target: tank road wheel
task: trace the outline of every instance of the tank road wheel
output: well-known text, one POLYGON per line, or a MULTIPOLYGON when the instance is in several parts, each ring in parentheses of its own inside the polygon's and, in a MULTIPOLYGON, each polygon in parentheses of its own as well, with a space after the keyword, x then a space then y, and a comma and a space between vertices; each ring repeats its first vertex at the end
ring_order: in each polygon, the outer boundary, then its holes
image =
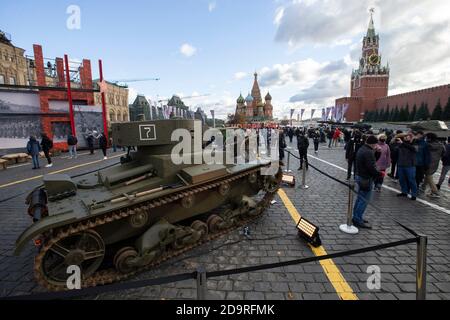
POLYGON ((248 180, 251 184, 255 184, 257 182, 258 178, 258 177, 257 173, 252 173, 248 176, 248 180))
POLYGON ((81 278, 86 279, 94 273, 102 263, 105 253, 105 245, 100 235, 96 231, 88 230, 77 234, 74 234, 60 240, 56 243, 52 244, 42 259, 40 268, 43 275, 49 283, 60 286, 66 285, 66 281, 69 275, 67 271, 68 266, 75 265, 80 267, 81 271, 81 278))
POLYGON ((148 214, 145 212, 140 212, 140 213, 132 215, 129 218, 129 222, 132 227, 136 229, 141 228, 147 224, 148 220, 148 214))
POLYGON ((228 183, 224 183, 220 185, 218 191, 221 196, 225 196, 228 195, 228 194, 230 190, 230 184, 228 183))
POLYGON ((115 268, 120 272, 124 274, 126 274, 132 272, 135 268, 129 264, 129 262, 137 257, 138 255, 137 251, 134 248, 130 247, 125 247, 121 249, 115 254, 115 255, 113 260, 115 268))
POLYGON ((191 225, 191 228, 201 233, 201 237, 202 239, 206 237, 208 234, 208 225, 205 223, 199 220, 195 220, 191 225))
POLYGON ((182 198, 181 203, 182 207, 186 209, 188 209, 192 207, 195 203, 195 200, 194 195, 189 195, 187 196, 182 198))
POLYGON ((216 215, 210 215, 207 220, 207 224, 208 228, 211 233, 215 233, 221 230, 224 223, 224 221, 220 216, 216 215))

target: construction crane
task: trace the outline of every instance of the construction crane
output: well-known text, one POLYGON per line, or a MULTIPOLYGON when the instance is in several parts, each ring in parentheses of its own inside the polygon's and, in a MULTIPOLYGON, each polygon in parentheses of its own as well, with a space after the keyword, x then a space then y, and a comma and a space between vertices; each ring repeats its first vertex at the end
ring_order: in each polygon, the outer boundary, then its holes
MULTIPOLYGON (((184 97, 180 97, 180 99, 189 99, 203 97, 210 96, 210 94, 204 94, 202 95, 188 96, 184 97)), ((158 100, 159 103, 171 100, 169 99, 161 99, 163 100, 158 100)))
POLYGON ((113 80, 109 82, 111 82, 115 84, 115 85, 119 85, 128 87, 127 83, 133 82, 137 82, 154 81, 160 81, 160 78, 142 78, 140 79, 131 79, 113 80))

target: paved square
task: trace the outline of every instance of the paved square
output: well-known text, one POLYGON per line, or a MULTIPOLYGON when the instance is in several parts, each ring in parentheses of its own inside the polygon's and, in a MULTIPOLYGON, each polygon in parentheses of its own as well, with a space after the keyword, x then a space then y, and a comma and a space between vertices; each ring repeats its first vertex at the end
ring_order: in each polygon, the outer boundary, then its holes
MULTIPOLYGON (((324 250, 330 253, 380 244, 412 237, 407 232, 395 223, 392 218, 429 237, 428 252, 427 299, 450 299, 450 266, 448 262, 450 253, 450 215, 427 204, 429 200, 424 198, 424 203, 396 198, 394 192, 386 189, 374 195, 373 202, 382 212, 369 207, 366 216, 374 226, 374 230, 362 230, 358 235, 350 236, 339 231, 338 226, 346 221, 348 189, 312 169, 307 172, 307 183, 310 188, 306 190, 299 189, 301 177, 296 159, 290 158, 290 165, 297 176, 297 187, 282 189, 298 212, 319 226, 324 250)), ((314 256, 312 249, 296 236, 296 224, 281 198, 277 195, 276 202, 259 220, 249 224, 250 238, 245 237, 241 228, 219 239, 197 248, 133 279, 145 279, 192 271, 202 264, 208 271, 222 270, 314 256)), ((336 276, 326 264, 309 263, 300 265, 208 279, 209 298, 258 300, 263 299, 340 299, 346 296, 338 295, 338 290, 344 291, 336 281, 336 276)), ((348 287, 358 299, 415 299, 415 281, 416 245, 409 245, 332 260, 348 287), (375 265, 381 269, 381 289, 372 291, 367 285, 369 267, 375 265)), ((28 294, 43 291, 34 281, 32 268, 35 248, 29 245, 21 256, 16 257, 12 255, 15 239, 31 222, 26 213, 25 194, 0 204, 0 296, 28 294)), ((196 281, 189 280, 171 284, 104 294, 87 298, 106 299, 196 299, 196 281)), ((0 174, 1 200, 29 190, 40 184, 40 178, 7 186, 13 181, 30 178, 30 170, 26 167, 8 169, 0 174)), ((331 149, 322 146, 317 159, 310 157, 310 163, 340 180, 345 180, 345 171, 334 166, 346 168, 343 148, 331 149)), ((99 155, 82 159, 67 160, 54 166, 53 171, 90 162, 96 163, 71 169, 68 174, 77 174, 113 163, 118 159, 94 162, 101 159, 99 155)), ((433 203, 441 208, 449 209, 449 198, 448 193, 433 203)), ((399 187, 386 178, 386 186, 393 188, 399 187)))

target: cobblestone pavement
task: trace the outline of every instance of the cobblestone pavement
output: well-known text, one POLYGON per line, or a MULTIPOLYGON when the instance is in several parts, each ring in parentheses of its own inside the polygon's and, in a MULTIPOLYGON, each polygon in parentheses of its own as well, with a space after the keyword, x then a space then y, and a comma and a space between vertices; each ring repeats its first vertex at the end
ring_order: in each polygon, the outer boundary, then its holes
MULTIPOLYGON (((352 236, 341 233, 337 227, 345 221, 348 192, 346 188, 310 169, 307 176, 307 183, 310 188, 306 190, 299 189, 301 176, 299 171, 293 170, 297 175, 297 188, 283 188, 300 214, 319 226, 324 249, 329 253, 379 244, 411 237, 407 232, 393 222, 392 218, 429 237, 428 252, 427 299, 450 299, 450 236, 449 232, 450 216, 426 204, 395 197, 395 193, 385 189, 380 193, 374 194, 373 203, 383 211, 381 213, 369 206, 366 216, 374 226, 374 230, 362 230, 358 235, 352 236)), ((151 271, 140 274, 135 279, 145 279, 195 270, 201 264, 209 271, 222 270, 245 266, 289 260, 314 255, 309 246, 297 238, 295 224, 280 198, 276 197, 277 203, 270 207, 263 217, 249 225, 251 239, 246 239, 241 230, 237 230, 222 238, 197 248, 151 271)), ((208 280, 208 294, 214 299, 285 299, 289 300, 326 299, 340 299, 320 263, 309 263, 301 265, 211 279, 208 280)), ((415 299, 415 279, 416 245, 408 245, 399 247, 347 257, 332 259, 359 299, 415 299), (375 264, 381 268, 381 290, 368 290, 367 281, 368 277, 367 268, 375 264)), ((31 223, 25 212, 24 196, 0 204, 0 296, 23 294, 42 291, 33 281, 32 268, 34 249, 30 245, 20 257, 11 256, 15 239, 31 223)), ((196 285, 193 279, 177 283, 99 295, 94 299, 196 299, 196 285)), ((337 166, 346 168, 343 148, 332 149, 321 147, 318 157, 337 166)), ((1 200, 19 192, 25 191, 40 183, 36 180, 9 187, 0 188, 1 200)), ((341 180, 345 180, 346 172, 324 162, 310 158, 312 164, 341 180)), ((29 173, 13 172, 19 168, 0 173, 0 185, 29 173)), ((447 195, 432 203, 448 210, 450 201, 447 195)), ((98 164, 75 169, 69 174, 92 170, 98 164)), ((291 157, 291 169, 298 169, 298 162, 291 157)), ((387 179, 385 184, 393 188, 399 187, 387 179)), ((108 160, 104 165, 114 161, 108 160)))

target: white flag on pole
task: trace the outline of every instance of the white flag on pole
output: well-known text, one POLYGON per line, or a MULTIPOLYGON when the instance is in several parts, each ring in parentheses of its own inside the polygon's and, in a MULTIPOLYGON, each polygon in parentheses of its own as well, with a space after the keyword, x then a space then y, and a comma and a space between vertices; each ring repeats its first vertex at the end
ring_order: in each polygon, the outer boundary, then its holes
POLYGON ((349 104, 345 104, 343 105, 342 118, 345 119, 345 116, 349 108, 349 104))

